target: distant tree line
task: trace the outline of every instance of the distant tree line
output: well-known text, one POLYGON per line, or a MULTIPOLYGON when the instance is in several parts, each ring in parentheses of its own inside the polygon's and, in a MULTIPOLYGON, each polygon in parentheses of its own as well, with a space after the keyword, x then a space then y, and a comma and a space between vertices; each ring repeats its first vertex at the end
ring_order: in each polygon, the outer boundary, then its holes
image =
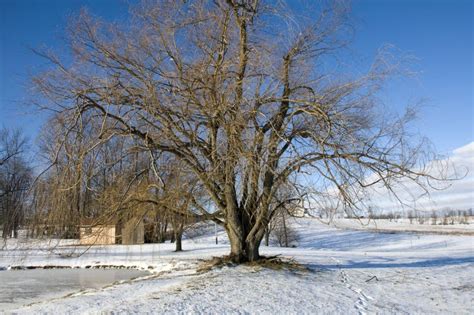
MULTIPOLYGON (((38 139, 39 154, 37 156, 46 167, 40 174, 35 173, 28 160, 27 155, 32 153, 31 146, 19 130, 2 129, 0 135, 0 224, 3 238, 17 237, 20 228, 27 232, 29 237, 79 238, 79 230, 84 221, 94 225, 102 225, 117 221, 119 226, 132 217, 141 217, 145 223, 145 242, 155 243, 169 241, 176 243, 176 250, 182 250, 182 238, 185 231, 198 225, 197 223, 207 219, 201 205, 208 203, 197 180, 187 168, 169 155, 147 154, 137 149, 138 144, 132 140, 118 141, 109 141, 104 145, 90 149, 92 140, 89 136, 92 127, 84 114, 82 121, 63 138, 57 136, 66 120, 58 115, 47 122, 38 139)), ((291 205, 283 201, 291 195, 291 189, 286 189, 274 201, 279 213, 268 225, 266 232, 266 245, 269 245, 270 233, 280 246, 289 246, 295 239, 295 234, 288 221, 293 212, 291 205)))
POLYGON ((28 193, 32 180, 32 171, 27 156, 28 144, 26 139, 19 130, 11 130, 3 127, 0 131, 0 226, 2 230, 2 237, 17 236, 19 227, 26 220, 29 202, 28 193))

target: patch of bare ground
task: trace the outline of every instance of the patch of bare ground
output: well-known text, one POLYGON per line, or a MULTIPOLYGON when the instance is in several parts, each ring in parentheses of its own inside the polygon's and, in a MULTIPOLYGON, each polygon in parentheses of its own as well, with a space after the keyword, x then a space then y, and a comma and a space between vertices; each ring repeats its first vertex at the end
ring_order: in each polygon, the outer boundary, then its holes
MULTIPOLYGON (((263 256, 256 261, 243 263, 242 265, 256 268, 257 269, 265 268, 275 270, 287 270, 297 272, 308 272, 309 270, 307 267, 297 262, 296 260, 288 258, 282 258, 278 256, 263 256)), ((234 267, 240 265, 233 262, 230 256, 219 256, 206 260, 202 260, 197 269, 198 273, 211 271, 212 269, 226 267, 234 267)))

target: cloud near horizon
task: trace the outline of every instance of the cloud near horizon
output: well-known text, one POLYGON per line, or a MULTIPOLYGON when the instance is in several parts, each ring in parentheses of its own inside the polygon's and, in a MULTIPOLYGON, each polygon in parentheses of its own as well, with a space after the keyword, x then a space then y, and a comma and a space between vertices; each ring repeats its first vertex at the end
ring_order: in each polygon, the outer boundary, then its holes
POLYGON ((464 146, 455 149, 449 157, 440 161, 440 164, 434 163, 431 174, 438 172, 438 165, 447 165, 448 169, 448 177, 457 179, 445 182, 436 183, 434 185, 442 189, 431 188, 428 195, 424 194, 423 190, 412 182, 402 181, 395 189, 398 196, 406 205, 402 206, 396 199, 384 189, 376 188, 371 194, 371 204, 377 209, 384 212, 402 212, 417 209, 415 210, 425 211, 449 209, 456 210, 466 210, 474 207, 474 141, 464 146))
MULTIPOLYGON (((452 180, 444 181, 431 180, 426 186, 428 193, 417 184, 412 181, 407 179, 403 179, 392 187, 398 199, 384 187, 380 184, 375 185, 365 190, 364 195, 362 209, 366 209, 370 206, 376 213, 402 213, 406 214, 410 211, 455 210, 463 210, 474 209, 474 141, 454 150, 449 156, 443 159, 428 163, 429 174, 435 177, 449 178, 452 180)), ((335 202, 338 198, 333 194, 338 194, 336 187, 332 186, 327 188, 325 197, 321 199, 319 194, 312 195, 308 195, 308 199, 304 201, 306 207, 309 211, 316 210, 323 208, 337 208, 341 210, 342 203, 335 202), (329 198, 332 194, 335 198, 329 198)))

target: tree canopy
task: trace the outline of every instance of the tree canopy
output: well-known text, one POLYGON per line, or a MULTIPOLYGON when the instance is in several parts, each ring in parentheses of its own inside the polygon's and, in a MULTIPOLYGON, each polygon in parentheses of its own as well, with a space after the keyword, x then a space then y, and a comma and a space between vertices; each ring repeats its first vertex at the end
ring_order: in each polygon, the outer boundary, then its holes
MULTIPOLYGON (((312 7, 295 9, 281 1, 233 0, 166 1, 145 1, 133 8, 131 18, 122 24, 108 23, 83 12, 70 23, 67 40, 72 59, 65 61, 50 52, 38 52, 52 62, 52 68, 34 78, 33 83, 39 96, 37 105, 51 110, 62 122, 61 132, 56 136, 67 135, 87 118, 89 140, 80 155, 84 156, 111 141, 133 139, 135 149, 149 157, 150 171, 165 154, 176 160, 191 172, 213 206, 206 206, 194 199, 191 211, 223 225, 231 241, 231 258, 239 262, 259 259, 259 247, 267 225, 279 208, 303 197, 309 191, 323 195, 332 188, 348 207, 356 207, 360 191, 374 184, 383 184, 388 190, 402 177, 421 185, 428 174, 423 167, 426 155, 423 144, 412 139, 406 127, 413 117, 412 111, 398 118, 383 109, 377 96, 386 80, 401 73, 399 61, 387 50, 381 50, 366 74, 357 76, 345 68, 349 54, 339 54, 349 42, 353 29, 349 21, 350 6, 343 1, 319 2, 312 7), (319 184, 308 188, 300 174, 311 174, 319 184)), ((156 171, 155 185, 161 181, 156 171)))

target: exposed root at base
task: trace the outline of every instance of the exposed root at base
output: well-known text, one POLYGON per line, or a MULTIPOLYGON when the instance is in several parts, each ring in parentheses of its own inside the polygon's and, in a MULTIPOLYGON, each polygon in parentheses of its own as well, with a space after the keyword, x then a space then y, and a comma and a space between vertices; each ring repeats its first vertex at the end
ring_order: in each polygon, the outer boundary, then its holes
POLYGON ((289 270, 291 271, 306 272, 310 270, 307 267, 299 263, 295 260, 290 258, 281 258, 278 256, 261 256, 258 260, 250 262, 246 262, 239 264, 234 261, 230 255, 225 255, 227 256, 214 257, 208 260, 202 260, 198 267, 197 272, 206 272, 211 270, 215 268, 221 268, 225 266, 230 267, 235 267, 241 265, 253 267, 257 267, 270 269, 275 270, 289 270))

